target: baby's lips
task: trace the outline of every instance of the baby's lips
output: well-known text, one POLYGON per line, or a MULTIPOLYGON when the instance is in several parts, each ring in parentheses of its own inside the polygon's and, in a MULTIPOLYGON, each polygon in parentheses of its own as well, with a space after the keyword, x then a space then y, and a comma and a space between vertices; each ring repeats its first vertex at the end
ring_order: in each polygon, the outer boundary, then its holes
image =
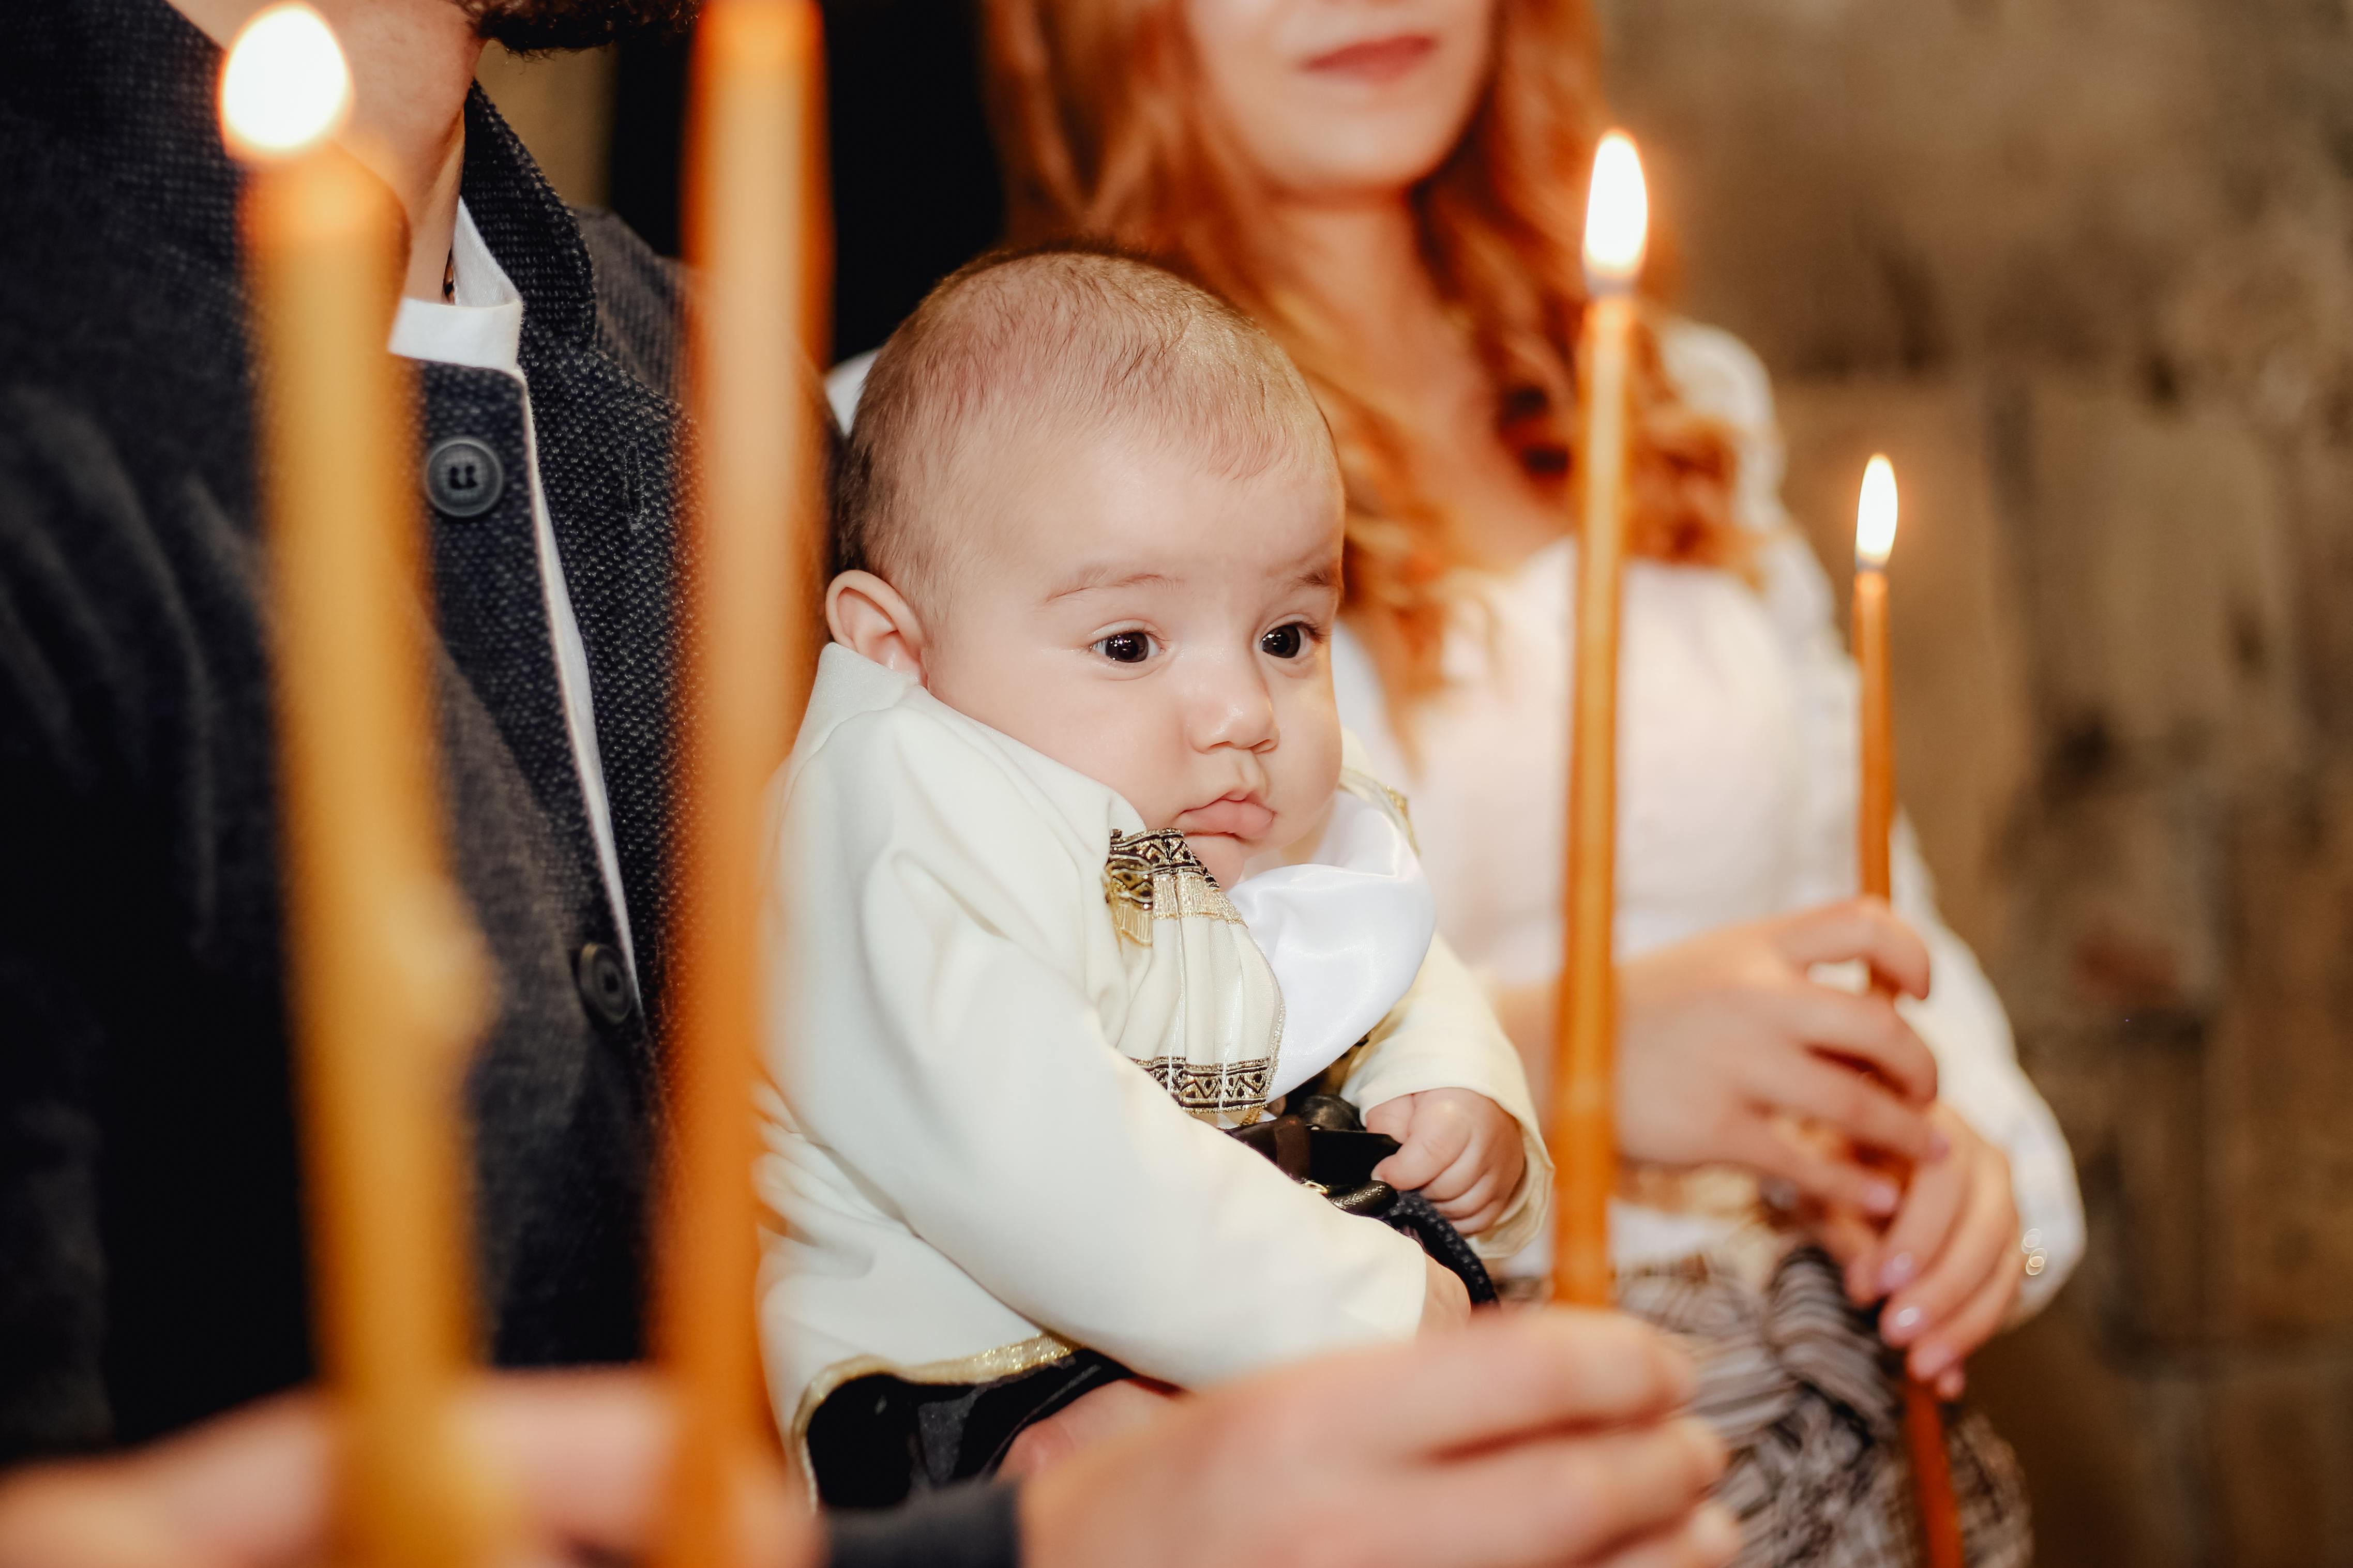
POLYGON ((1253 797, 1226 797, 1180 814, 1172 825, 1187 835, 1227 835, 1249 841, 1262 837, 1275 819, 1272 810, 1253 797))

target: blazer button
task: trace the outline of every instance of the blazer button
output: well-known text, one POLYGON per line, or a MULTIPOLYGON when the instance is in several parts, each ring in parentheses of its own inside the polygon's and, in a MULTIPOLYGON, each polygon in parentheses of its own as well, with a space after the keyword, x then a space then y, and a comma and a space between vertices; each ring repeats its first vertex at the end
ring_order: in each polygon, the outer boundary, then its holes
POLYGON ((491 447, 478 438, 461 436, 444 439, 432 447, 424 462, 424 480, 432 506, 448 517, 462 519, 475 517, 495 507, 502 493, 505 479, 502 463, 491 447))
POLYGON ((591 1017, 607 1028, 617 1028, 630 1017, 634 1005, 634 989, 624 961, 616 948, 592 942, 582 946, 575 959, 575 980, 581 997, 591 1017))

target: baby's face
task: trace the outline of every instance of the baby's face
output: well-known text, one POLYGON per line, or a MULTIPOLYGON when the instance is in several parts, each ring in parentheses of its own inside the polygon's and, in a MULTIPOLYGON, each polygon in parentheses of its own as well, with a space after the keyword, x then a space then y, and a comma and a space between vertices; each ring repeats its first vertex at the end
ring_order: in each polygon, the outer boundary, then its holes
POLYGON ((1342 507, 1334 475, 1302 462, 1240 479, 1217 475, 1197 458, 1141 449, 1112 436, 1020 468, 984 521, 987 537, 965 541, 954 573, 927 606, 923 684, 945 703, 1117 791, 1153 830, 1177 827, 1220 884, 1231 887, 1250 860, 1312 847, 1337 784, 1341 748, 1328 647, 1338 606, 1342 507))

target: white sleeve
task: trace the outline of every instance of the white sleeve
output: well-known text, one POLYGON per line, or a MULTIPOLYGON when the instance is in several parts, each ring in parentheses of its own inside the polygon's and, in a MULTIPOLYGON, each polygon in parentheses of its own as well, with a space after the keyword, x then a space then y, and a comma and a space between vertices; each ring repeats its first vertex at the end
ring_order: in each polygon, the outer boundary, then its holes
POLYGON ((842 724, 804 764, 794 782, 777 887, 792 950, 769 1060, 800 1133, 825 1150, 871 1200, 1024 1318, 1151 1375, 1192 1387, 1346 1343, 1407 1336, 1418 1327, 1426 1275, 1418 1247, 1386 1227, 1341 1214, 1241 1145, 1182 1112, 1148 1077, 1113 1050, 1083 973, 1089 910, 1076 906, 1072 854, 1033 798, 970 742, 944 727, 894 712, 842 724))
MULTIPOLYGON (((1730 425, 1740 456, 1736 514, 1759 535, 1760 591, 1793 671, 1806 778, 1795 903, 1800 907, 1848 896, 1856 885, 1857 677, 1834 628, 1830 582, 1783 508, 1778 490, 1784 460, 1767 374, 1753 353, 1730 333, 1678 322, 1662 334, 1664 358, 1689 405, 1730 425)), ((1970 949, 1940 918, 1931 879, 1907 819, 1898 821, 1893 855, 1894 908, 1926 942, 1932 959, 1932 994, 1902 1008, 1938 1059, 1941 1097, 2009 1157, 2022 1230, 2035 1235, 2045 1263, 2026 1283, 2015 1318, 2031 1314, 2057 1290, 2082 1256, 2085 1230, 2072 1157, 2055 1119, 2020 1067, 2005 1011, 1970 949)))
POLYGON ((1520 1186, 1493 1226, 1473 1239, 1480 1253, 1501 1258, 1521 1250, 1537 1236, 1548 1210, 1554 1169, 1519 1055, 1497 1022, 1484 989, 1440 936, 1433 938, 1421 969, 1409 993, 1370 1034, 1367 1047, 1353 1061, 1341 1095, 1364 1110, 1408 1094, 1440 1088, 1464 1089, 1484 1095, 1511 1114, 1521 1129, 1526 1168, 1520 1186))

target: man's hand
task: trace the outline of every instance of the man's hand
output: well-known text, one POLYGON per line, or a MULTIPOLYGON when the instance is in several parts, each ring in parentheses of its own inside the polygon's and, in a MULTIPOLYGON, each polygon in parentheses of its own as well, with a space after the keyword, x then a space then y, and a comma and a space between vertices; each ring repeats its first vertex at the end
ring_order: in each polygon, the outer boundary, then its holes
MULTIPOLYGON (((1009 1448, 998 1473, 1011 1480, 1034 1476, 1089 1448, 1145 1425, 1165 1413, 1170 1403, 1185 1395, 1175 1385, 1133 1376, 1090 1392, 1054 1415, 1021 1431, 1009 1448)), ((1425 1297, 1418 1331, 1426 1334, 1460 1328, 1471 1321, 1472 1309, 1466 1287, 1457 1275, 1424 1255, 1425 1297)))
POLYGON ((1947 1399, 1958 1398, 1965 1382, 1961 1363, 2000 1328, 2025 1281, 2019 1218, 2007 1157, 1941 1101, 1928 1114, 1949 1147, 1942 1157, 1915 1167, 1902 1206, 1883 1233, 1850 1215, 1833 1215, 1817 1228, 1825 1246, 1843 1266, 1847 1293, 1859 1306, 1884 1300, 1879 1326, 1885 1342, 1908 1349, 1906 1369, 1947 1399))
POLYGON ((1719 1568, 1738 1548, 1730 1516, 1704 1500, 1725 1463, 1721 1444, 1699 1423, 1672 1416, 1694 1388, 1690 1363, 1651 1329, 1612 1313, 1552 1310, 1484 1317, 1461 1332, 1335 1356, 1175 1403, 1162 1418, 1081 1454, 1026 1483, 1020 1507, 1028 1568, 1176 1568, 1336 1563, 1357 1568, 1719 1568))
POLYGON ((1366 1129, 1395 1138, 1402 1147, 1373 1170, 1372 1176, 1403 1191, 1420 1191, 1441 1215, 1467 1237, 1493 1226, 1517 1192, 1527 1163, 1518 1123, 1493 1100, 1465 1089, 1439 1089, 1401 1096, 1373 1107, 1366 1115, 1366 1129))
MULTIPOLYGON (((1732 1521, 1701 1499, 1722 1468, 1722 1447, 1696 1423, 1671 1418, 1693 1385, 1688 1363, 1651 1330, 1609 1313, 1539 1312, 1489 1318, 1456 1334, 1330 1358, 1188 1400, 1028 1482, 1019 1505, 1029 1568, 1205 1568, 1330 1560, 1378 1568, 1488 1568, 1540 1563, 1606 1568, 1718 1568, 1738 1545, 1732 1521), (1268 1500, 1264 1510, 1204 1505, 1232 1497, 1268 1500)), ((334 1434, 321 1401, 300 1394, 267 1403, 122 1458, 28 1468, 0 1479, 0 1568, 301 1568, 327 1559, 334 1434)), ((675 1417, 656 1379, 642 1373, 600 1373, 489 1377, 466 1398, 461 1419, 521 1505, 513 1563, 534 1567, 642 1556, 657 1530, 675 1417)), ((772 1469, 744 1479, 741 1561, 754 1568, 809 1568, 822 1554, 815 1524, 772 1469)))
MULTIPOLYGON (((0 1478, 0 1568, 296 1568, 328 1561, 335 1435, 323 1403, 312 1394, 272 1399, 123 1457, 31 1467, 0 1478)), ((505 1562, 537 1568, 641 1556, 651 1544, 659 1521, 675 1415, 653 1376, 631 1373, 509 1374, 482 1380, 460 1406, 461 1426, 517 1501, 520 1531, 505 1562)), ((771 1466, 744 1479, 741 1562, 757 1568, 809 1568, 822 1555, 815 1525, 771 1466)))

